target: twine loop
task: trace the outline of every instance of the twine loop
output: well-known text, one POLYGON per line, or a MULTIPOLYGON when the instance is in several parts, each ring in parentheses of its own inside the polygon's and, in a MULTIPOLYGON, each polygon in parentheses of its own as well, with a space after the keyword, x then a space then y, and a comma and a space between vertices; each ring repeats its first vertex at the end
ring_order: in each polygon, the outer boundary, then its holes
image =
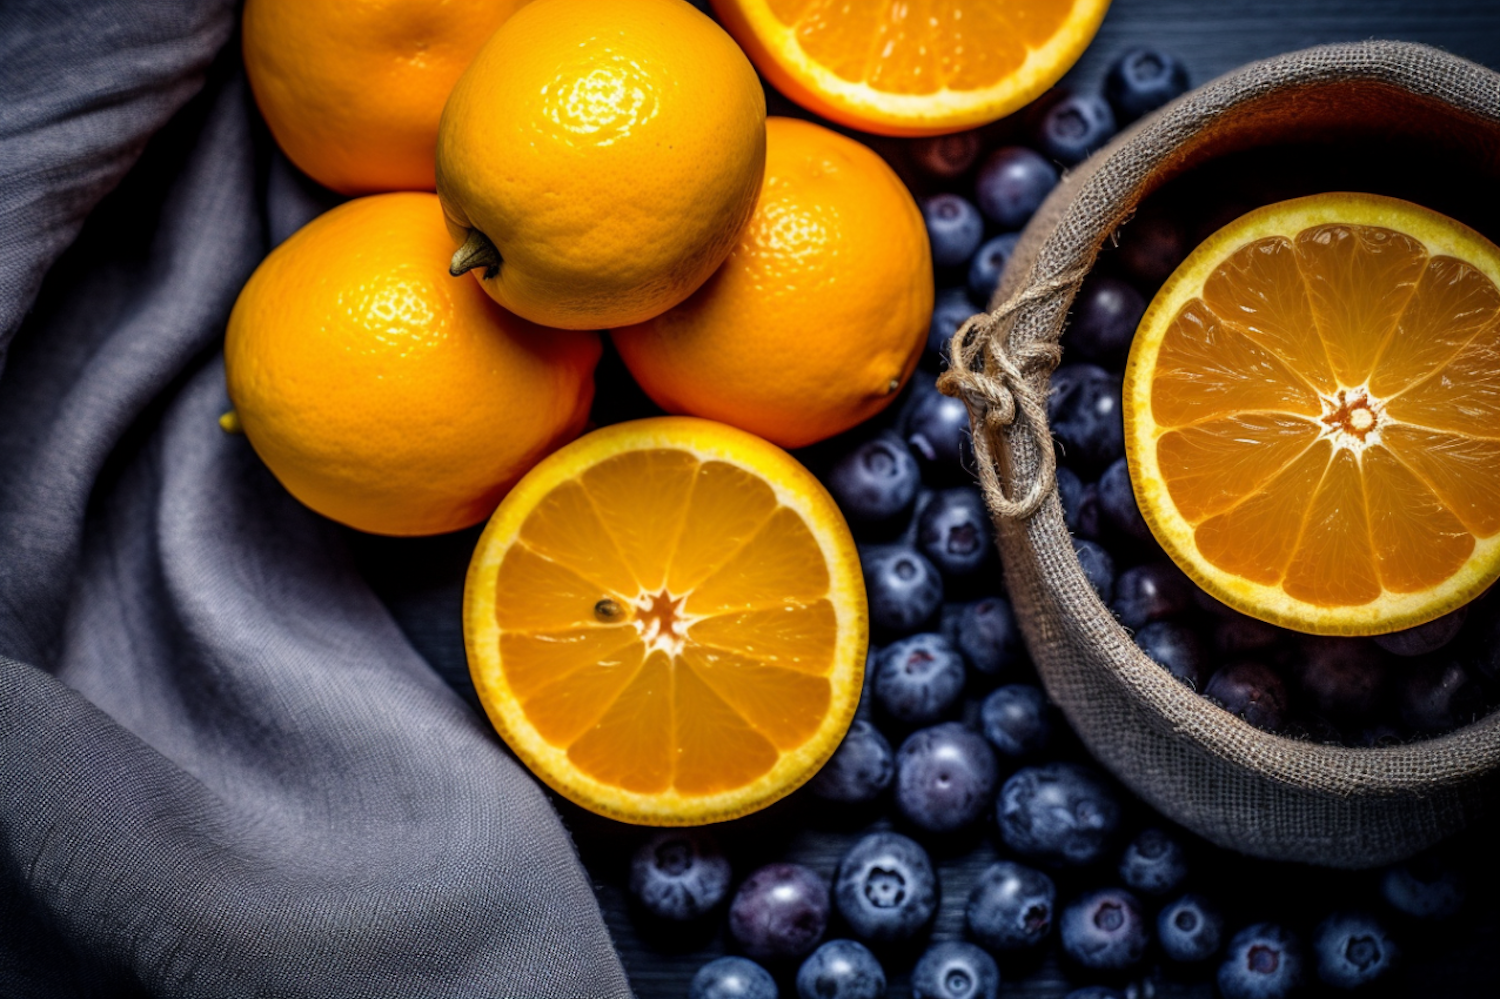
POLYGON ((969 411, 974 454, 983 491, 993 512, 1007 519, 1025 519, 1033 515, 1055 486, 1056 458, 1047 423, 1045 395, 1034 388, 1034 379, 1050 374, 1061 360, 1061 347, 1052 337, 1009 346, 1010 323, 1021 309, 1064 293, 1074 293, 1088 272, 1085 267, 1027 287, 987 314, 976 314, 963 323, 950 341, 948 370, 938 379, 938 388, 947 395, 961 399, 969 411), (1019 497, 1007 495, 995 460, 1000 432, 1013 424, 1030 434, 1041 460, 1041 467, 1019 497))

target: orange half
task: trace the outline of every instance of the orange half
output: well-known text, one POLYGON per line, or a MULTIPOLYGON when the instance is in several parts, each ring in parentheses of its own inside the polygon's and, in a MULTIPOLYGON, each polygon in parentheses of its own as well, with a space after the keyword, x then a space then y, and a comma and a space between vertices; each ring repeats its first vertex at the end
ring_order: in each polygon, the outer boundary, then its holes
POLYGON ((707 420, 667 417, 608 426, 576 441, 536 465, 496 510, 473 555, 465 592, 465 635, 470 667, 480 699, 500 735, 539 778, 570 800, 610 818, 650 825, 700 824, 734 818, 773 803, 809 779, 840 743, 859 700, 868 630, 865 594, 855 546, 838 508, 817 480, 785 452, 753 435, 707 420))
POLYGON ((761 73, 788 98, 832 120, 864 131, 897 136, 935 135, 975 127, 1012 113, 1049 88, 1074 64, 1095 35, 1110 0, 910 0, 851 3, 846 0, 712 0, 715 11, 761 73))
POLYGON ((1145 314, 1133 345, 1123 387, 1129 469, 1142 512, 1170 556, 1215 598, 1266 621, 1312 633, 1370 635, 1416 626, 1465 604, 1500 577, 1500 248, 1460 223, 1409 202, 1363 194, 1333 193, 1282 202, 1247 214, 1210 237, 1171 276, 1145 314))

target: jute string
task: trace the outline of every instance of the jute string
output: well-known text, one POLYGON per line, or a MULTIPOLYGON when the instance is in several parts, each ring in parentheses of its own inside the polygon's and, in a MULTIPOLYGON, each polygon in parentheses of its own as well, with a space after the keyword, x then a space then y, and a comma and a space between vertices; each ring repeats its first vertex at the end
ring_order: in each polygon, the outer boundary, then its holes
POLYGON ((1075 293, 1089 269, 1079 268, 1049 280, 1030 285, 991 312, 973 315, 956 331, 949 345, 949 368, 938 380, 938 388, 945 394, 963 400, 969 412, 975 461, 983 491, 994 514, 1009 519, 1024 519, 1033 515, 1055 486, 1056 458, 1047 422, 1046 397, 1033 386, 1038 377, 1051 374, 1061 360, 1061 348, 1054 336, 1009 347, 1010 322, 1019 310, 1064 292, 1075 293), (1042 465, 1019 497, 1007 495, 996 458, 999 433, 1016 422, 1033 438, 1042 465))

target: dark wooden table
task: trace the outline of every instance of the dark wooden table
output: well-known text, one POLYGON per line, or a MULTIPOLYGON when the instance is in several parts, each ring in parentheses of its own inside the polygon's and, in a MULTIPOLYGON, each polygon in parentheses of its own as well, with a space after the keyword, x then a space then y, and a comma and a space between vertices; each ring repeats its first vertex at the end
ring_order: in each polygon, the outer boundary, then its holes
MULTIPOLYGON (((1197 84, 1252 60, 1326 42, 1381 38, 1425 42, 1500 69, 1500 0, 1115 0, 1097 38, 1063 83, 1078 89, 1097 88, 1109 62, 1126 46, 1149 43, 1181 54, 1197 84)), ((599 903, 640 999, 681 999, 696 968, 728 950, 722 915, 687 928, 658 926, 631 909, 625 884, 629 856, 644 834, 559 803, 596 887, 599 903)), ((414 643, 452 684, 472 699, 458 630, 462 577, 477 532, 406 542, 351 535, 351 541, 369 577, 388 602, 414 643)), ((1500 997, 1500 908, 1491 902, 1500 886, 1492 838, 1475 831, 1450 846, 1473 873, 1471 904, 1461 918, 1442 928, 1399 927, 1407 960, 1383 996, 1500 997)), ((1275 917, 1306 931, 1319 916, 1337 906, 1375 902, 1374 876, 1323 871, 1250 860, 1195 844, 1195 883, 1232 907, 1232 922, 1275 917)), ((797 795, 761 814, 719 827, 718 833, 740 876, 769 859, 794 858, 830 876, 842 851, 880 818, 866 814, 827 811, 805 795, 797 795)), ((964 904, 975 875, 997 856, 992 837, 984 833, 937 855, 944 896, 932 938, 962 938, 964 904)), ((1003 964, 1002 996, 1059 997, 1075 986, 1051 955, 1030 964, 1003 964)), ((602 423, 651 411, 609 356, 601 370, 597 417, 602 423)), ((1137 994, 1207 998, 1215 994, 1206 974, 1173 978, 1167 968, 1137 994)), ((906 974, 915 955, 882 952, 891 974, 890 999, 909 997, 906 974)), ((783 968, 783 999, 795 996, 783 968)), ((1064 879, 1059 888, 1064 896, 1076 886, 1064 879)), ((772 111, 788 107, 773 97, 772 111)))

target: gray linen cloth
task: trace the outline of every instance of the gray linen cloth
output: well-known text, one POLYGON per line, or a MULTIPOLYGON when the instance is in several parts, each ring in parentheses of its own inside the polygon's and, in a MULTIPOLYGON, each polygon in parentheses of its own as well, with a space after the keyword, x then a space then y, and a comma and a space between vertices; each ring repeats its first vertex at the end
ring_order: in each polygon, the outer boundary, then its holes
POLYGON ((0 0, 0 996, 396 996, 615 997, 630 992, 569 838, 538 786, 500 747, 491 730, 425 663, 354 568, 344 533, 291 500, 241 439, 217 428, 226 403, 219 344, 237 290, 271 245, 321 207, 273 152, 238 68, 237 4, 223 0, 0 0))

